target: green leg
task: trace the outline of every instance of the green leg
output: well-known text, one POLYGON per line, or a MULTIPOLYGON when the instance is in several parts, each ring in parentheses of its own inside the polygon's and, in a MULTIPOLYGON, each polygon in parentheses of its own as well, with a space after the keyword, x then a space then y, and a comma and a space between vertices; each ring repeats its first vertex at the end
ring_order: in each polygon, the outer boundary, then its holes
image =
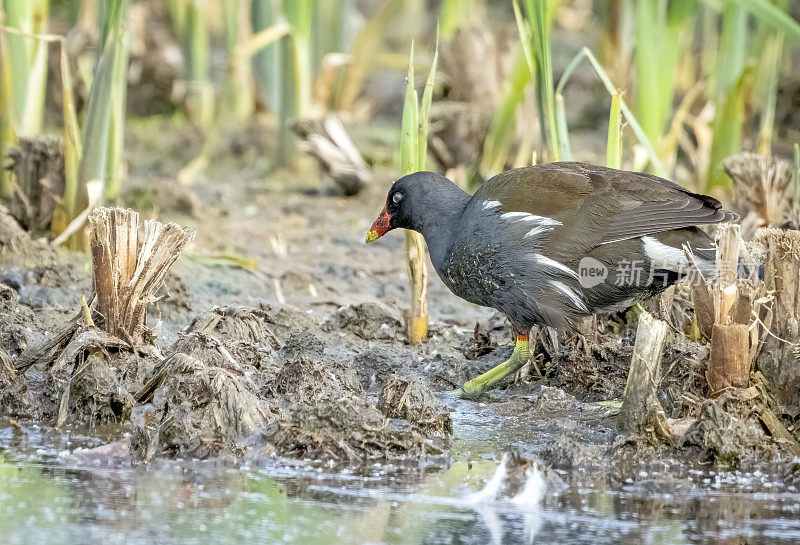
POLYGON ((451 393, 468 399, 477 397, 485 391, 491 388, 502 379, 516 372, 529 361, 530 356, 528 335, 517 335, 515 347, 511 357, 506 361, 500 364, 483 374, 464 383, 460 388, 451 393))

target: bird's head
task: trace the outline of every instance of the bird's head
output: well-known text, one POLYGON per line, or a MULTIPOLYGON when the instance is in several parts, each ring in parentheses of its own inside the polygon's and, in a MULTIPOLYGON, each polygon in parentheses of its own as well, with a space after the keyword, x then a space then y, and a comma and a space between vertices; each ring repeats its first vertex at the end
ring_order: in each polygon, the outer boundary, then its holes
POLYGON ((443 208, 448 206, 453 197, 459 193, 464 194, 458 187, 445 177, 432 172, 421 171, 401 177, 393 184, 388 192, 385 206, 371 227, 366 237, 366 242, 371 243, 395 228, 402 228, 414 230, 420 232, 437 217, 443 208))

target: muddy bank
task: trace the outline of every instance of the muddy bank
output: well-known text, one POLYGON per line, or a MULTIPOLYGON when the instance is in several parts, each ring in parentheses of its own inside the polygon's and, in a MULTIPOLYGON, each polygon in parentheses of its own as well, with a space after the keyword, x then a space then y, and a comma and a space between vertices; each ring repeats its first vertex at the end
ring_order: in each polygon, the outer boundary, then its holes
MULTIPOLYGON (((253 306, 228 304, 197 312, 198 290, 203 298, 220 297, 217 285, 205 292, 197 274, 187 276, 179 265, 150 316, 166 320, 167 326, 154 330, 156 344, 133 345, 82 321, 71 301, 91 287, 75 265, 52 259, 50 264, 10 269, 1 284, 0 413, 3 419, 94 433, 102 427, 110 444, 90 455, 103 457, 106 450, 138 464, 162 458, 260 460, 276 457, 355 464, 409 460, 427 465, 445 465, 452 445, 452 413, 464 408, 441 394, 508 357, 507 325, 494 315, 467 327, 440 321, 431 323, 430 338, 420 347, 408 347, 397 303, 360 296, 360 301, 336 308, 328 302, 312 312, 286 304, 261 302, 253 306), (45 338, 64 337, 47 352, 37 350, 45 338)), ((670 444, 649 436, 623 437, 615 431, 616 401, 624 389, 634 339, 632 329, 615 317, 604 317, 593 334, 559 338, 559 350, 552 355, 540 344, 535 363, 502 388, 484 396, 498 417, 522 427, 553 419, 544 429, 550 438, 545 444, 498 443, 497 449, 518 448, 560 471, 623 481, 644 465, 733 468, 792 460, 792 451, 776 440, 755 404, 761 393, 708 400, 703 371, 707 348, 687 340, 670 344, 664 357, 665 377, 658 394, 676 435, 670 444)), ((248 275, 252 272, 205 265, 203 275, 248 275)))
MULTIPOLYGON (((384 365, 394 373, 384 382, 356 371, 354 363, 365 351, 364 330, 345 346, 347 351, 325 349, 346 330, 335 326, 337 315, 329 317, 322 329, 300 310, 264 307, 219 307, 197 316, 162 354, 156 347, 136 348, 87 324, 79 324, 71 339, 52 354, 30 361, 29 352, 21 352, 12 358, 4 345, 0 413, 7 419, 78 429, 94 429, 107 424, 119 424, 119 436, 130 432, 130 456, 134 463, 158 458, 261 457, 276 455, 357 463, 370 460, 445 454, 452 430, 449 415, 433 391, 416 378, 414 368, 407 365, 411 350, 385 357, 384 365), (379 401, 364 388, 381 391, 379 401)), ((6 301, 9 316, 25 315, 24 307, 12 297, 6 301)), ((357 318, 363 312, 374 318, 374 311, 359 306, 342 310, 357 318)), ((392 333, 400 336, 399 323, 392 333)))

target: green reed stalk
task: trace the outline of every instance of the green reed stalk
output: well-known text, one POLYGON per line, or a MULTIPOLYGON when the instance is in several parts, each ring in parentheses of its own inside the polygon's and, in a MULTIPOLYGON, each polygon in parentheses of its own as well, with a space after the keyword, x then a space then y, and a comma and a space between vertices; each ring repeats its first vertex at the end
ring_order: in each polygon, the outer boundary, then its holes
MULTIPOLYGON (((0 84, 0 162, 2 162, 6 156, 6 149, 8 145, 13 139, 13 129, 9 114, 9 91, 8 86, 4 83, 9 80, 5 73, 0 73, 3 81, 0 84)), ((6 199, 13 196, 14 186, 10 173, 6 172, 4 168, 0 168, 0 199, 6 199)), ((0 50, 2 47, 2 38, 0 38, 0 50)), ((4 63, 0 71, 8 64, 4 63)), ((2 57, 2 52, 0 52, 0 57, 2 57)))
POLYGON ((127 54, 120 51, 125 49, 125 23, 127 16, 128 0, 110 0, 103 11, 106 22, 105 39, 98 51, 86 115, 82 144, 83 155, 78 170, 77 194, 72 211, 75 215, 90 205, 87 184, 95 180, 100 181, 103 199, 110 197, 109 190, 114 191, 114 182, 108 183, 119 171, 121 159, 121 142, 124 132, 124 97, 125 85, 120 83, 125 80, 120 76, 127 68, 127 54))
MULTIPOLYGON (((254 55, 252 64, 255 78, 261 99, 273 112, 281 111, 282 63, 282 45, 283 41, 279 39, 264 46, 254 55)), ((280 0, 252 0, 250 18, 253 31, 256 35, 272 27, 278 23, 280 16, 280 0)))
POLYGON ((758 150, 760 154, 770 155, 777 99, 779 77, 782 65, 784 36, 780 31, 766 37, 760 57, 761 63, 758 72, 757 81, 760 87, 761 117, 758 138, 758 150))
POLYGON ((525 89, 532 77, 532 73, 526 61, 526 56, 521 47, 515 55, 511 70, 504 84, 503 95, 494 113, 488 133, 484 141, 480 170, 484 176, 493 175, 503 170, 506 165, 515 133, 516 123, 516 113, 520 104, 524 103, 525 95, 525 89))
MULTIPOLYGON (((3 33, 0 48, 0 61, 2 65, 2 78, 8 104, 8 116, 16 136, 33 136, 41 133, 44 111, 44 104, 47 80, 47 54, 48 44, 40 40, 33 40, 13 34, 3 33)), ((29 34, 43 35, 48 32, 49 0, 2 0, 3 24, 29 34)))
POLYGON ((214 119, 214 90, 209 78, 209 37, 207 27, 206 0, 185 0, 186 4, 183 19, 183 25, 179 33, 182 37, 185 67, 185 77, 187 86, 186 103, 187 112, 191 121, 202 127, 208 127, 214 119))
POLYGON ((609 122, 607 142, 606 165, 611 168, 620 169, 621 167, 622 143, 621 138, 621 125, 622 121, 621 110, 621 101, 622 97, 620 93, 614 93, 611 98, 611 105, 609 117, 609 122))
POLYGON ((551 0, 524 0, 525 18, 522 17, 517 0, 513 0, 513 6, 519 32, 530 70, 534 75, 541 136, 543 146, 549 146, 552 159, 556 161, 560 160, 560 149, 555 100, 554 83, 552 72, 550 37, 551 26, 556 3, 551 0))
MULTIPOLYGON (((401 129, 401 174, 405 175, 425 169, 427 154, 427 136, 429 132, 429 119, 435 75, 438 58, 438 37, 437 46, 423 93, 421 105, 418 105, 418 96, 414 83, 414 49, 413 40, 411 47, 401 129)), ((410 344, 417 344, 426 338, 428 325, 427 294, 427 271, 425 243, 421 235, 408 229, 405 234, 406 260, 412 296, 410 309, 407 319, 407 331, 410 344)))
POLYGON ((792 175, 793 197, 793 202, 796 206, 800 206, 800 144, 795 142, 794 147, 792 175))
POLYGON ((63 41, 60 45, 60 57, 62 84, 62 95, 63 135, 65 166, 65 183, 63 199, 63 210, 53 218, 52 227, 53 234, 58 235, 62 233, 69 223, 77 216, 76 203, 78 194, 79 174, 79 169, 83 154, 80 131, 74 99, 71 69, 63 41))
POLYGON ((749 89, 750 77, 745 77, 745 67, 748 37, 747 29, 748 13, 743 7, 733 2, 723 4, 722 17, 722 25, 717 62, 714 68, 714 90, 716 113, 712 126, 713 134, 704 189, 708 191, 715 186, 729 187, 732 182, 723 169, 722 162, 725 158, 736 153, 740 150, 745 114, 745 96, 749 89))
POLYGON ((647 137, 657 149, 661 149, 661 144, 672 109, 675 88, 679 54, 682 42, 696 9, 695 0, 681 0, 670 2, 663 0, 642 0, 635 3, 635 26, 636 96, 637 116, 647 137))
POLYGON ((311 40, 312 23, 315 4, 313 0, 283 0, 283 13, 291 29, 289 35, 292 45, 289 51, 284 51, 284 55, 289 55, 294 74, 289 76, 295 81, 291 87, 294 94, 297 108, 296 116, 304 116, 308 114, 311 103, 312 70, 311 63, 311 40))
POLYGON ((223 10, 226 48, 228 56, 228 66, 220 94, 220 113, 219 117, 234 123, 244 123, 252 114, 255 107, 249 57, 244 54, 243 49, 247 42, 245 2, 241 0, 223 0, 223 10))
POLYGON ((116 15, 107 11, 112 4, 100 2, 98 6, 98 14, 102 27, 101 39, 105 42, 108 38, 113 24, 119 24, 119 40, 115 47, 114 53, 111 96, 111 116, 108 137, 108 157, 106 179, 106 183, 104 187, 104 200, 115 199, 120 192, 123 163, 122 158, 124 146, 127 88, 127 71, 129 58, 130 44, 126 30, 127 0, 121 7, 118 19, 112 19, 116 15))

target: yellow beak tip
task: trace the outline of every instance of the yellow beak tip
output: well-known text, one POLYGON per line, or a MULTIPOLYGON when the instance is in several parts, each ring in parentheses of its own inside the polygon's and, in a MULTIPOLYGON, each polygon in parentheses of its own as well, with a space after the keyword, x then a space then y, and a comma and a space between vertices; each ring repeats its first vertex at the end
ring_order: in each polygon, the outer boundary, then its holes
POLYGON ((377 232, 372 230, 367 233, 365 240, 365 243, 371 243, 378 239, 379 237, 377 232))

